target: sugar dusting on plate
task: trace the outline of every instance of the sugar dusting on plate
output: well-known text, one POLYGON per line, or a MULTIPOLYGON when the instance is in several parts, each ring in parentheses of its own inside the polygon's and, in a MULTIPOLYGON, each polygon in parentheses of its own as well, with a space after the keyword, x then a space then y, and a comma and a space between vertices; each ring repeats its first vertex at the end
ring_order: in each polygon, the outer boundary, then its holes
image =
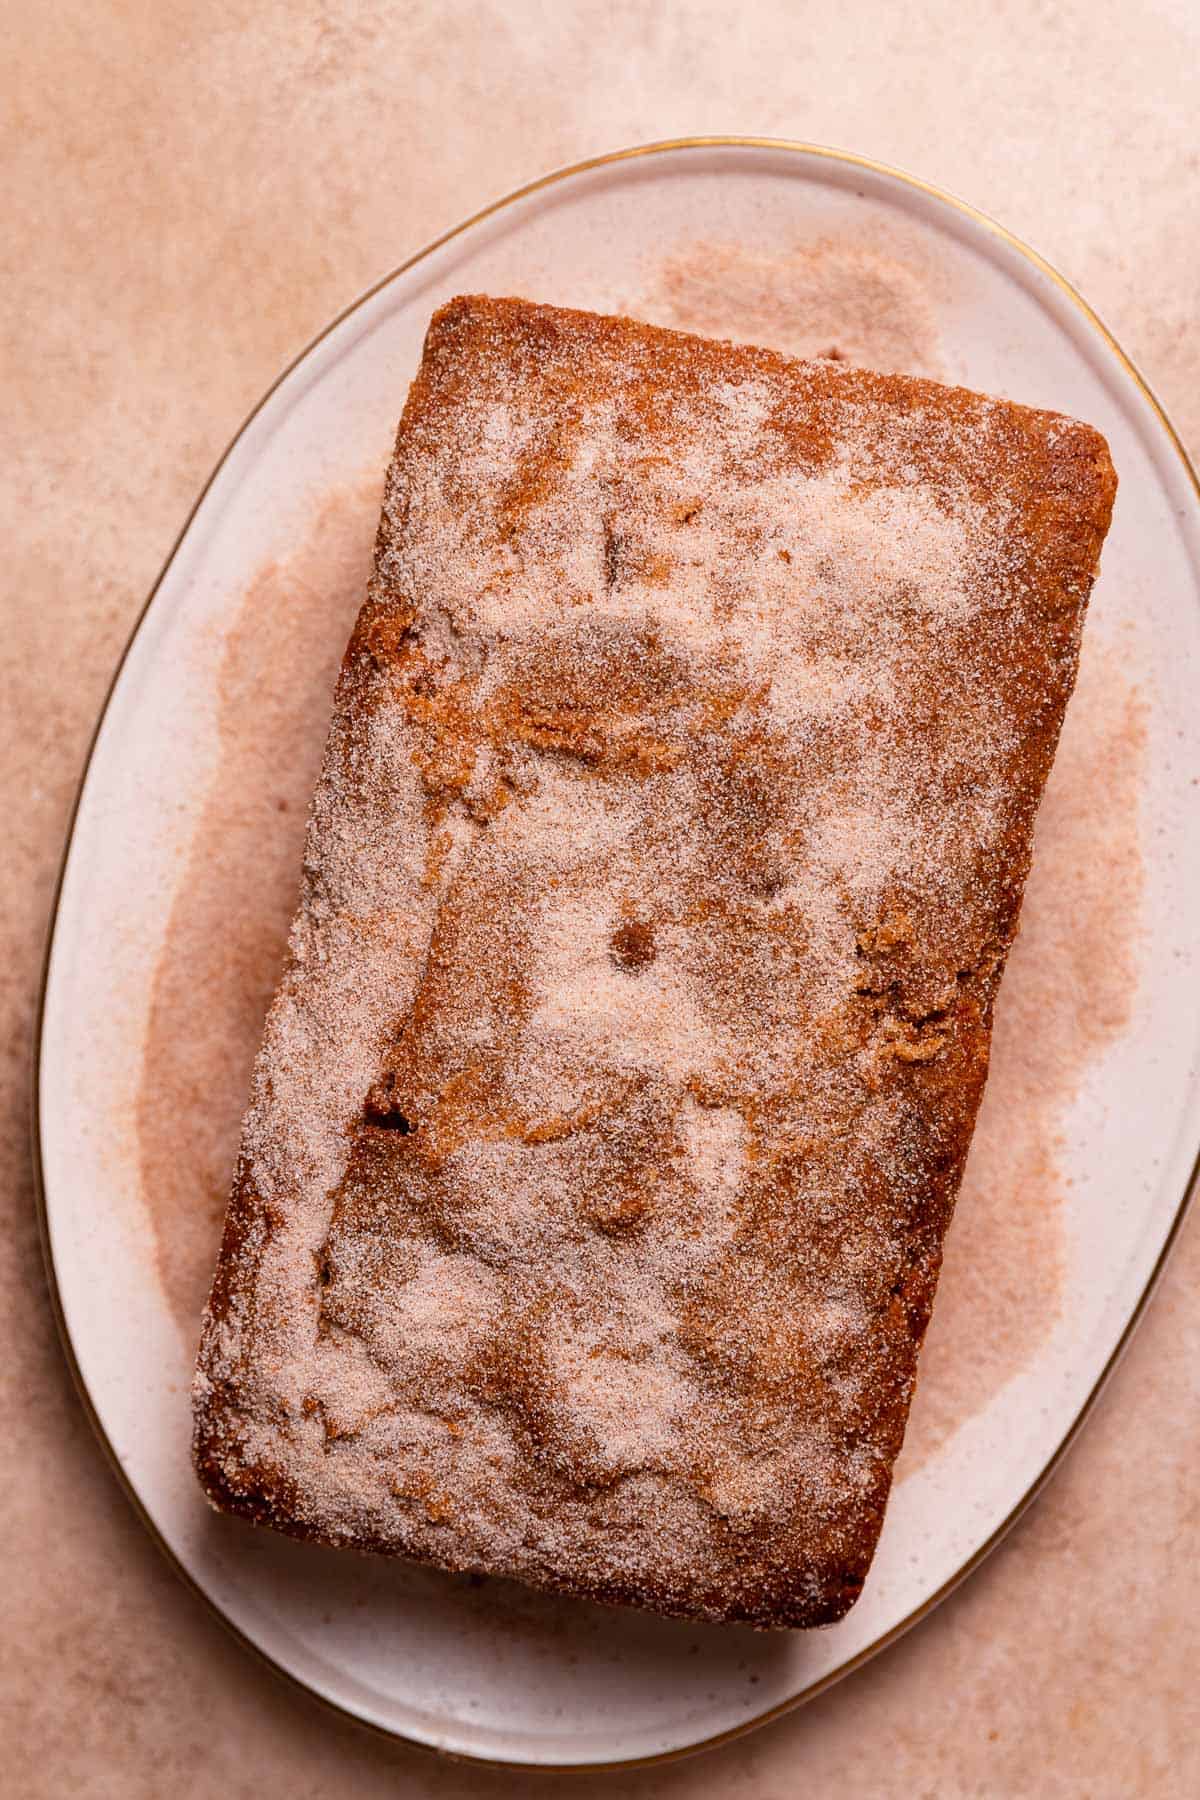
POLYGON ((1145 698, 1130 680, 1121 649, 1085 632, 1079 675, 1039 817, 1020 926, 997 1001, 989 1079, 945 1252, 945 1259, 897 1480, 913 1473, 1030 1360, 1059 1317, 1064 1187, 1061 1146, 1065 1119, 1093 1067, 1129 1024, 1137 989, 1143 876, 1138 824, 1146 745, 1145 698))
POLYGON ((157 1269, 166 1298, 188 1342, 195 1341, 219 1241, 251 1071, 267 1007, 278 982, 297 893, 308 806, 321 760, 337 671, 363 592, 378 515, 381 471, 334 491, 314 511, 308 531, 286 558, 263 565, 232 601, 217 680, 218 757, 199 825, 188 849, 156 974, 146 1037, 137 1111, 143 1192, 153 1228, 157 1269))
POLYGON ((830 357, 885 372, 945 378, 928 251, 894 233, 896 241, 883 241, 877 232, 870 241, 845 231, 803 241, 773 254, 728 242, 692 242, 677 247, 650 273, 643 302, 633 308, 639 317, 710 336, 769 346, 802 357, 830 357))

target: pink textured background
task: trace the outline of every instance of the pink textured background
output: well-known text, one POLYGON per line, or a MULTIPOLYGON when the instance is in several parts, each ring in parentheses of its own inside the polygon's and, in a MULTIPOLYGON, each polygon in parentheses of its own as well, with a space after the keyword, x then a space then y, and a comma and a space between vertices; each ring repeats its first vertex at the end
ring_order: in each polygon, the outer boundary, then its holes
POLYGON ((1146 1322, 1081 1441, 1045 1496, 976 1578, 899 1646, 803 1712, 727 1749, 672 1768, 579 1780, 472 1771, 372 1739, 292 1694, 236 1647, 161 1562, 103 1464, 71 1389, 46 1302, 35 1233, 26 1118, 30 1035, 47 907, 81 758, 117 654, 194 495, 237 424, 281 366, 337 309, 422 242, 499 193, 558 164, 638 140, 721 129, 800 137, 863 151, 952 187, 1033 241, 1085 290, 1157 387, 1194 449, 1200 441, 1200 154, 1196 148, 1200 13, 1193 0, 993 0, 987 7, 956 0, 646 4, 641 0, 403 6, 380 0, 159 0, 161 4, 12 0, 0 77, 6 208, 0 255, 6 467, 0 505, 5 564, 0 731, 9 825, 0 872, 0 1039, 6 1056, 0 1129, 0 1355, 6 1401, 0 1500, 6 1567, 0 1626, 0 1788, 19 1796, 523 1796, 531 1792, 780 1800, 793 1796, 1190 1796, 1200 1791, 1200 1228, 1192 1221, 1146 1322))

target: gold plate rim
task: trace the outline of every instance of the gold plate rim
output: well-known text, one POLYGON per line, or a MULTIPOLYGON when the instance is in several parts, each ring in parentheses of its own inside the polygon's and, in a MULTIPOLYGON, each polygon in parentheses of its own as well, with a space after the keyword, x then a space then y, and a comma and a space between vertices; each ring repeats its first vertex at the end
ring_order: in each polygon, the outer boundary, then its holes
POLYGON ((731 1728, 687 1745, 641 1757, 570 1763, 527 1762, 445 1749, 366 1718, 305 1683, 234 1624, 173 1551, 146 1510, 99 1419, 74 1352, 64 1312, 49 1235, 40 1122, 40 1075, 49 976, 62 890, 80 806, 102 726, 132 647, 195 517, 226 462, 255 419, 291 374, 349 317, 407 271, 493 215, 545 189, 597 169, 650 156, 707 149, 750 148, 797 154, 881 175, 937 201, 1015 251, 1053 283, 1091 327, 1149 405, 1173 449, 1200 507, 1200 478, 1171 419, 1138 368, 1084 297, 1046 258, 984 212, 935 184, 868 156, 805 141, 751 135, 719 134, 671 138, 603 153, 560 167, 504 195, 440 235, 370 286, 317 333, 279 373, 233 434, 197 495, 137 615, 103 699, 74 796, 50 908, 35 1018, 32 1084, 32 1139, 36 1213, 50 1302, 63 1353, 86 1416, 112 1470, 143 1526, 174 1572, 237 1642, 292 1689, 334 1715, 390 1743, 400 1743, 445 1760, 481 1767, 536 1773, 583 1774, 661 1766, 726 1745, 811 1701, 888 1648, 919 1623, 974 1572, 1032 1504, 1073 1445, 1132 1338, 1166 1266, 1200 1182, 1199 1148, 1164 1244, 1120 1338, 1059 1445, 1008 1515, 947 1581, 887 1633, 800 1692, 731 1728))

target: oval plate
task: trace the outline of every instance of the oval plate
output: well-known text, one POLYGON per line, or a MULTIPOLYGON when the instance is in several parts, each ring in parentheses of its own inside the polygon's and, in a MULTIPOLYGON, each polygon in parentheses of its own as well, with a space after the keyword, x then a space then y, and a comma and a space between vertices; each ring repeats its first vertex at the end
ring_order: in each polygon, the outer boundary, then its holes
MULTIPOLYGON (((975 211, 917 181, 845 153, 755 140, 704 139, 628 151, 550 176, 479 215, 407 263, 337 320, 278 381, 242 429, 204 491, 140 619, 96 734, 61 879, 43 997, 37 1116, 47 1254, 66 1347, 93 1420, 146 1524, 181 1570, 246 1642, 321 1699, 390 1734, 479 1759, 541 1766, 605 1765, 666 1757, 740 1732, 811 1696, 899 1635, 971 1570, 1028 1502, 1078 1427, 1144 1304, 1183 1212, 1200 1138, 1197 1001, 1200 724, 1200 508, 1194 476, 1162 411, 1099 321, 1045 262, 975 211), (208 1513, 190 1471, 188 1387, 194 1335, 180 1330, 161 1282, 136 1124, 154 989, 172 910, 219 763, 222 648, 251 579, 306 533, 328 492, 366 468, 382 469, 431 310, 454 292, 510 292, 819 350, 804 334, 842 329, 895 360, 1089 420, 1107 434, 1122 483, 1087 640, 1116 647, 1144 697, 1145 773, 1136 802, 1142 866, 1140 972, 1121 1026, 1089 1061, 1060 1123, 1061 1215, 1056 1296, 1032 1350, 898 1482, 865 1596, 837 1628, 806 1635, 694 1628, 300 1546, 208 1513), (821 256, 832 276, 814 298, 796 297, 821 256)), ((969 1256, 971 1217, 956 1228, 969 1256)))

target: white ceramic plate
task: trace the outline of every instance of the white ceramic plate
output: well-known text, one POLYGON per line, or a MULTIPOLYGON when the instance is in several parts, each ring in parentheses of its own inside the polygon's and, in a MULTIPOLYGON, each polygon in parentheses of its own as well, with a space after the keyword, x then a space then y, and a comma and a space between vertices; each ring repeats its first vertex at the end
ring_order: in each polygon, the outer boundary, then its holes
POLYGON ((68 1348, 96 1423, 152 1532, 230 1625, 282 1670, 331 1703, 390 1733, 482 1759, 561 1766, 661 1757, 734 1733, 806 1697, 880 1648, 950 1589, 1009 1525, 1070 1438, 1144 1302, 1180 1216, 1200 1140, 1200 1016, 1197 1004, 1200 720, 1200 511, 1194 479, 1161 411, 1096 319, 1046 264, 978 214, 919 183, 856 158, 799 146, 709 140, 624 154, 554 176, 494 207, 414 259, 336 322, 279 381, 238 435, 195 509, 144 613, 98 729, 65 865, 45 986, 38 1115, 48 1252, 68 1348), (1114 646, 1142 689, 1146 742, 1138 821, 1143 877, 1139 979, 1119 1028, 1089 1060, 1060 1123, 1062 1213, 1056 1307, 1031 1354, 897 1486, 866 1593, 845 1621, 824 1633, 758 1635, 735 1628, 696 1629, 301 1546, 208 1513, 190 1474, 187 1388, 193 1347, 170 1313, 152 1255, 135 1120, 153 984, 172 906, 217 762, 222 639, 253 572, 285 552, 330 488, 383 460, 432 308, 459 290, 504 292, 703 325, 817 351, 813 333, 863 338, 879 358, 936 365, 950 379, 1080 415, 1106 432, 1122 482, 1088 638, 1114 646))

